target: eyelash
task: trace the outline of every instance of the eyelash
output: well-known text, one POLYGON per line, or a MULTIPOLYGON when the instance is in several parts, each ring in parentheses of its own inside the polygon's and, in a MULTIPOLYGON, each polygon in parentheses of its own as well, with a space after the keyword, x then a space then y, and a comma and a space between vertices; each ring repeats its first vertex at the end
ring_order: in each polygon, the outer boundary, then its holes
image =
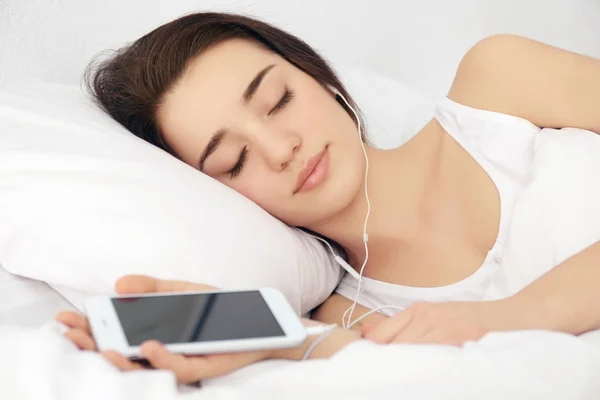
POLYGON ((269 111, 268 115, 270 115, 277 112, 282 110, 294 97, 294 92, 288 88, 286 87, 285 93, 284 94, 280 100, 273 108, 271 111, 269 111))
POLYGON ((239 175, 243 167, 246 160, 248 151, 247 147, 244 147, 241 152, 238 160, 234 167, 229 171, 228 172, 230 176, 230 179, 232 179, 239 175))

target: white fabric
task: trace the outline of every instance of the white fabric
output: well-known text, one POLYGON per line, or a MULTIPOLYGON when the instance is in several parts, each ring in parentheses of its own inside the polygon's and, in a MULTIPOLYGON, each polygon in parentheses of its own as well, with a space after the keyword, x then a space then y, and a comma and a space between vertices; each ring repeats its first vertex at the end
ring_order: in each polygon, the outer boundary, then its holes
POLYGON ((39 85, 32 88, 0 93, 0 247, 0 259, 4 268, 11 273, 47 282, 80 309, 86 295, 101 293, 112 293, 115 279, 126 273, 141 273, 161 277, 203 282, 225 288, 243 288, 269 286, 280 289, 298 312, 307 312, 329 296, 339 279, 339 269, 321 244, 298 230, 287 227, 241 195, 132 135, 85 99, 77 88, 54 85, 39 85))
MULTIPOLYGON (((540 128, 524 119, 500 113, 477 109, 457 103, 445 97, 439 101, 435 117, 442 127, 457 143, 463 147, 488 175, 496 186, 500 199, 500 221, 496 240, 480 267, 470 276, 458 282, 444 286, 431 288, 409 287, 375 280, 364 277, 361 286, 363 290, 358 298, 358 303, 372 309, 388 305, 405 308, 414 302, 469 301, 482 300, 495 276, 503 267, 502 258, 509 231, 514 208, 524 187, 529 183, 534 155, 534 147, 540 128)), ((355 299, 359 281, 346 273, 336 291, 349 299, 355 299)), ((385 314, 392 315, 398 313, 397 309, 387 308, 380 311, 385 314)), ((503 293, 506 297, 512 293, 503 293)))
POLYGON ((9 274, 0 264, 0 324, 33 327, 38 327, 50 320, 55 316, 58 311, 71 309, 73 308, 64 298, 45 283, 9 274))
MULTIPOLYGON (((206 381, 202 390, 175 390, 173 378, 167 372, 153 371, 119 374, 95 354, 78 352, 49 325, 41 329, 1 325, 0 330, 0 398, 27 399, 143 399, 302 399, 334 396, 347 399, 407 397, 413 399, 443 398, 448 399, 598 399, 600 395, 600 330, 577 337, 556 333, 534 331, 491 334, 461 350, 442 346, 403 345, 381 346, 359 343, 347 347, 330 360, 301 363, 271 361, 254 365, 222 378, 206 381)), ((532 182, 524 189, 514 211, 511 230, 504 254, 504 285, 499 285, 497 293, 519 289, 574 251, 600 237, 600 214, 597 205, 600 200, 599 166, 600 137, 586 131, 567 129, 559 131, 544 129, 538 135, 532 182), (587 196, 578 196, 585 187, 587 196)), ((496 297, 492 290, 489 298, 496 297)))
POLYGON ((164 371, 147 371, 120 373, 95 353, 77 351, 53 324, 37 329, 0 326, 0 398, 14 400, 100 400, 249 399, 293 399, 329 398, 360 399, 368 398, 453 399, 560 399, 597 399, 600 395, 600 345, 596 337, 582 338, 556 333, 537 331, 490 334, 478 342, 468 343, 462 349, 444 346, 422 345, 397 345, 379 346, 366 342, 358 342, 348 346, 330 360, 301 362, 270 361, 254 365, 224 378, 205 381, 202 389, 176 388, 172 374, 164 371))
POLYGON ((531 182, 524 190, 514 210, 510 232, 505 247, 502 271, 493 282, 485 298, 502 298, 507 293, 514 293, 522 288, 568 258, 600 240, 600 135, 584 130, 569 128, 558 130, 545 128, 541 131, 536 142, 531 182))
POLYGON ((435 113, 436 105, 435 99, 422 91, 389 77, 380 75, 367 70, 345 65, 339 65, 336 70, 342 81, 357 104, 365 119, 366 134, 370 144, 378 148, 391 149, 402 145, 422 129, 435 113))

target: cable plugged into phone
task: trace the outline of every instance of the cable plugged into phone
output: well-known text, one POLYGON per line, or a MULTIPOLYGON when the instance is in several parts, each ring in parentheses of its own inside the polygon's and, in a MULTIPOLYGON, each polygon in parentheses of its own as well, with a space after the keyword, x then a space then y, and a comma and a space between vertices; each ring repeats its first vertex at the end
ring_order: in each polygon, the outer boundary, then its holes
POLYGON ((310 355, 317 345, 321 342, 332 333, 333 333, 337 326, 336 324, 328 324, 330 325, 322 324, 312 325, 305 327, 306 334, 309 336, 317 336, 312 342, 307 349, 304 354, 302 358, 303 361, 308 359, 310 355))
POLYGON ((314 336, 323 335, 321 334, 327 333, 333 330, 338 326, 334 324, 327 325, 321 324, 318 325, 313 325, 305 327, 306 334, 309 336, 314 336))

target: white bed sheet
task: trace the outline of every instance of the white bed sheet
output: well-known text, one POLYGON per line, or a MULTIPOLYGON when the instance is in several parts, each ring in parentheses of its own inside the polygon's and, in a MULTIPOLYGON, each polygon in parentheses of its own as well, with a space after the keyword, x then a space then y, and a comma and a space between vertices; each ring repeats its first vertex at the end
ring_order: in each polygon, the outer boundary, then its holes
POLYGON ((578 337, 553 332, 535 331, 490 334, 478 342, 469 343, 462 349, 444 346, 428 346, 406 345, 379 346, 363 341, 349 346, 330 360, 302 362, 270 361, 250 367, 224 378, 206 381, 203 388, 176 387, 173 376, 166 371, 144 371, 120 373, 95 353, 78 351, 62 335, 58 325, 50 323, 41 328, 0 325, 0 398, 15 400, 36 399, 85 400, 182 399, 286 399, 329 398, 360 399, 366 398, 455 399, 596 399, 600 398, 600 347, 594 336, 578 337))
POLYGON ((74 309, 72 305, 46 283, 14 275, 8 272, 0 265, 0 324, 30 327, 38 327, 52 319, 58 310, 69 309, 74 309))

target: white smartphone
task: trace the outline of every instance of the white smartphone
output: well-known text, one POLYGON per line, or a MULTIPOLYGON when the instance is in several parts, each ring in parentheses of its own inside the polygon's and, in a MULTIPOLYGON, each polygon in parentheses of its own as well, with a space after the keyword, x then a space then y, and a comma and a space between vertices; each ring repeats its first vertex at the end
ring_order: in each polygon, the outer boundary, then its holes
POLYGON ((160 341, 170 352, 191 355, 251 351, 293 347, 302 343, 307 337, 305 328, 283 294, 276 289, 266 288, 257 290, 170 293, 118 296, 101 296, 88 299, 85 304, 87 316, 99 350, 114 350, 132 359, 141 359, 140 347, 143 342, 152 339, 160 341))

